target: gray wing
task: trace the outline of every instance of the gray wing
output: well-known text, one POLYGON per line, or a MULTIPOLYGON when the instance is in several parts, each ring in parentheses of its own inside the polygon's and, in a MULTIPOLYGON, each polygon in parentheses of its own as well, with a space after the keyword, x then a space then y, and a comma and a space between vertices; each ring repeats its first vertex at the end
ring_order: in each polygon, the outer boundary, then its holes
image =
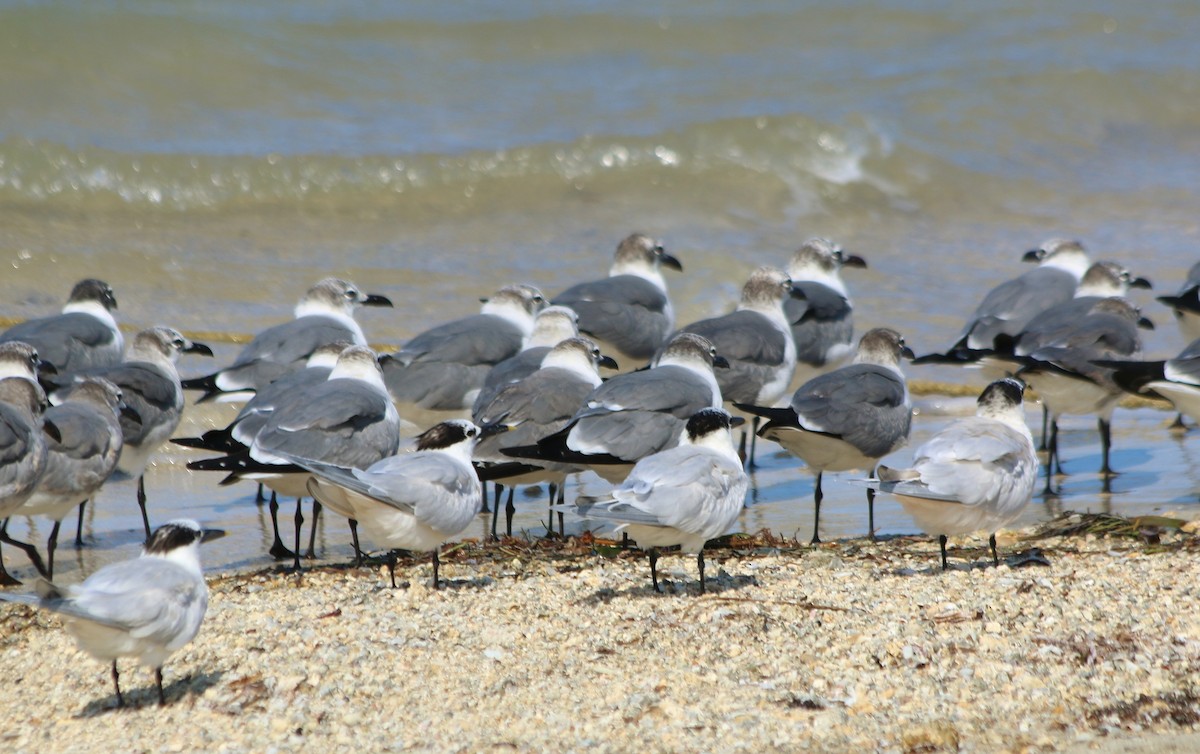
POLYGON ((8 405, 0 404, 0 514, 5 517, 23 502, 33 490, 43 471, 45 462, 44 441, 40 439, 41 429, 30 424, 27 418, 8 405))
POLYGON ((959 343, 974 348, 992 348, 997 334, 1017 335, 1037 316, 1051 307, 1070 300, 1077 286, 1077 280, 1068 272, 1050 267, 1039 267, 998 286, 988 293, 960 334, 959 343))
POLYGON ((55 366, 58 371, 64 374, 92 368, 113 365, 120 362, 122 346, 117 334, 108 325, 94 317, 80 312, 72 312, 24 322, 14 326, 0 336, 0 342, 15 340, 25 342, 37 349, 41 359, 55 366))
POLYGON ((269 328, 256 335, 254 339, 241 350, 231 366, 220 371, 217 385, 223 390, 260 389, 289 372, 303 368, 309 356, 321 346, 338 342, 359 342, 358 334, 335 318, 318 315, 303 316, 269 328))
POLYGON ((434 410, 456 410, 468 408, 467 400, 472 398, 471 394, 481 388, 490 368, 487 364, 473 365, 447 361, 416 361, 406 366, 392 358, 382 362, 385 383, 391 396, 399 404, 414 404, 420 408, 434 410))
POLYGON ((207 603, 207 594, 203 582, 177 564, 161 558, 139 558, 103 567, 63 599, 51 599, 44 602, 44 606, 57 612, 130 631, 134 636, 171 644, 189 631, 189 612, 207 603))
POLYGON ((911 425, 911 412, 904 383, 892 370, 872 364, 854 364, 815 378, 799 388, 790 403, 800 426, 806 429, 840 437, 870 457, 879 457, 891 451, 899 439, 907 436, 911 425))
POLYGON ((94 490, 102 484, 116 467, 122 446, 122 437, 116 417, 103 415, 94 408, 69 403, 52 407, 46 413, 46 420, 53 423, 59 434, 59 439, 48 438, 45 470, 38 484, 38 494, 66 494, 84 490, 94 490))
POLYGON ((488 371, 480 392, 472 408, 472 414, 476 415, 495 399, 496 395, 506 386, 526 378, 540 369, 542 361, 552 348, 549 347, 533 347, 524 350, 515 355, 496 364, 488 371))
POLYGON ((522 381, 505 386, 490 403, 473 415, 476 424, 486 424, 501 420, 518 425, 509 431, 484 438, 476 445, 475 458, 503 461, 511 460, 499 454, 499 448, 530 445, 564 428, 592 391, 591 385, 569 371, 556 368, 540 369, 522 381))
POLYGON ((640 360, 649 360, 662 344, 673 325, 669 312, 669 301, 663 291, 648 281, 632 275, 619 275, 571 287, 553 299, 552 304, 568 306, 577 313, 579 330, 618 349, 621 353, 640 360))
POLYGON ((292 405, 309 401, 308 393, 327 380, 332 369, 325 367, 307 367, 286 374, 258 391, 243 407, 235 419, 232 437, 248 447, 261 429, 267 424, 271 415, 278 409, 286 410, 292 405))
MULTIPOLYGON (((1036 475, 1037 460, 1030 441, 1015 430, 994 420, 967 417, 952 423, 919 448, 914 454, 914 469, 920 474, 920 482, 929 493, 917 496, 956 501, 968 505, 978 505, 987 501, 997 501, 1010 494, 1015 486, 1028 483, 1031 475, 1036 475)), ((906 494, 898 486, 895 492, 906 494)))
POLYGON ((394 358, 402 364, 425 362, 448 362, 467 365, 494 365, 520 352, 525 335, 511 322, 494 315, 478 314, 436 327, 417 336, 407 343, 394 358))
POLYGON ((577 452, 595 455, 607 454, 630 462, 677 445, 687 421, 668 413, 639 410, 623 410, 594 414, 575 420, 566 437, 566 445, 577 452))
POLYGON ((789 298, 784 303, 784 311, 791 325, 793 339, 796 346, 798 362, 818 367, 824 366, 832 349, 837 346, 850 344, 853 336, 853 324, 852 307, 849 301, 838 292, 823 284, 809 281, 798 281, 795 285, 805 293, 805 299, 789 298))
POLYGON ((585 401, 586 405, 577 412, 577 418, 614 411, 635 409, 669 413, 685 421, 694 413, 702 408, 714 406, 714 399, 710 385, 691 370, 672 364, 646 370, 618 375, 598 386, 585 401))
POLYGON ((121 388, 124 401, 142 419, 138 424, 123 415, 120 421, 125 444, 137 446, 150 434, 151 430, 169 423, 177 423, 183 408, 183 396, 178 381, 155 365, 145 362, 128 362, 111 367, 89 370, 81 375, 102 377, 109 380, 121 388))
POLYGON ((787 336, 762 315, 751 311, 736 311, 726 315, 689 324, 682 330, 702 335, 711 341, 719 354, 730 362, 729 367, 713 370, 724 400, 752 403, 756 400, 763 385, 773 380, 785 360, 787 336))
POLYGON ((1042 312, 1017 335, 1014 347, 1016 354, 1027 355, 1044 346, 1060 344, 1073 335, 1101 298, 1087 296, 1069 300, 1048 308, 1042 312))
POLYGON ((387 397, 369 385, 357 380, 337 379, 324 382, 309 394, 309 400, 298 403, 286 411, 277 410, 254 440, 250 455, 259 461, 272 462, 271 456, 287 458, 296 457, 317 460, 348 467, 363 468, 395 452, 399 441, 399 421, 387 397))

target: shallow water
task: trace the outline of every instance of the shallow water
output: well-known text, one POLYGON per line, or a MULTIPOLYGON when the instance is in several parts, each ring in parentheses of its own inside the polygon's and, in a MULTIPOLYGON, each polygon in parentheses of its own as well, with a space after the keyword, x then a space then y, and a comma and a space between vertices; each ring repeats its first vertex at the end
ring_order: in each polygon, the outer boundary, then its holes
MULTIPOLYGON (((54 312, 76 278, 98 275, 114 285, 127 326, 167 323, 191 333, 244 334, 288 318, 297 296, 317 278, 336 273, 395 300, 395 311, 365 310, 359 318, 374 343, 395 345, 431 325, 475 311, 480 296, 509 281, 528 281, 552 294, 581 279, 603 275, 616 242, 635 228, 660 236, 686 267, 668 280, 681 323, 731 308, 742 280, 759 263, 779 264, 809 235, 826 235, 869 260, 870 269, 847 271, 858 331, 880 324, 896 325, 919 353, 947 345, 986 289, 1023 271, 1020 254, 1051 235, 1079 236, 1097 258, 1117 258, 1170 293, 1196 258, 1200 125, 1200 8, 1191 3, 962 3, 955 5, 861 0, 847 4, 737 3, 407 3, 397 7, 363 3, 97 3, 81 6, 0 2, 0 212, 0 317, 19 319, 54 312)), ((1198 476, 1193 436, 1166 432, 1167 415, 1146 409, 1116 413, 1114 465, 1125 472, 1105 497, 1097 477, 1099 446, 1092 419, 1068 419, 1062 439, 1068 471, 1061 507, 1132 513, 1170 508, 1194 516, 1198 476)), ((190 454, 167 449, 147 478, 155 521, 186 512, 234 532, 206 555, 217 568, 262 564, 263 519, 248 486, 221 487, 182 468, 190 454)), ((764 452, 742 527, 810 536, 812 478, 793 458, 764 452)), ((133 551, 140 525, 129 482, 102 491, 81 568, 133 551)), ((830 474, 821 531, 826 539, 865 533, 862 492, 830 474)), ((1165 358, 1185 345, 1150 293, 1134 297, 1161 327, 1146 335, 1146 354, 1165 358)), ((915 530, 898 507, 880 497, 876 523, 883 534, 915 530)), ((910 448, 945 421, 933 399, 923 399, 910 448)), ((189 411, 180 435, 224 422, 227 408, 189 411)), ((321 540, 330 558, 350 552, 344 526, 327 522, 321 540)), ((522 501, 517 527, 536 534, 546 516, 540 502, 522 501)), ((963 384, 974 376, 943 368, 911 368, 910 376, 963 384)), ((214 365, 188 357, 180 371, 195 376, 214 365)), ((1026 519, 1044 518, 1050 506, 1038 499, 1026 519)), ((216 363, 228 363, 235 348, 218 343, 216 363)), ((81 561, 64 549, 63 569, 81 561)))

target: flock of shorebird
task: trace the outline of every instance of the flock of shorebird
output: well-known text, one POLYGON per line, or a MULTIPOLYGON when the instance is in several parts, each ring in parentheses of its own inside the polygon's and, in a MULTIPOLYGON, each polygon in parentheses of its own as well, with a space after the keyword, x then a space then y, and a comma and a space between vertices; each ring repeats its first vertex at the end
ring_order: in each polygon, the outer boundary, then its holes
MULTIPOLYGON (((207 602, 197 545, 220 533, 184 519, 151 529, 142 478, 151 455, 177 430, 188 390, 201 391, 198 399, 245 402, 230 426, 173 442, 211 453, 188 468, 224 473, 223 484, 252 479, 272 490, 273 555, 300 564, 303 497, 347 519, 359 559, 358 524, 375 544, 389 551, 393 587, 396 549, 432 552, 434 587, 438 585, 438 547, 465 530, 485 502, 482 483, 496 484, 496 522, 505 486, 510 534, 513 486, 548 483, 551 510, 613 525, 647 552, 655 590, 659 549, 674 546, 697 556, 700 592, 706 591, 703 546, 732 527, 744 505, 757 437, 777 442, 815 472, 813 540, 818 541, 823 472, 864 469, 870 532, 876 491, 892 493, 925 532, 938 536, 945 570, 947 536, 988 531, 993 564, 999 565, 994 532, 1016 518, 1035 493, 1040 465, 1022 405, 1026 383, 1036 389, 1046 408, 1047 490, 1057 466, 1057 418, 1066 413, 1098 416, 1107 479, 1111 414, 1123 390, 1166 397, 1184 414, 1200 418, 1200 340, 1168 362, 1142 362, 1138 328, 1147 322, 1125 297, 1131 287, 1150 287, 1114 262, 1091 263, 1078 241, 1050 240, 1024 257, 1037 267, 990 290, 946 353, 915 357, 896 330, 876 327, 853 343, 852 306, 839 271, 867 263, 823 239, 811 239, 795 252, 786 270, 762 267, 750 274, 735 311, 677 328, 662 269, 683 270, 680 262, 646 234, 633 234, 619 243, 608 277, 572 286, 548 301, 533 285, 509 285, 488 296, 480 313, 431 328, 389 355, 376 355, 353 316, 358 306, 391 306, 390 300, 333 277, 318 282, 301 298, 292 321, 260 331, 228 367, 182 383, 174 364, 183 353, 213 353, 168 326, 142 330, 125 350, 111 287, 97 279, 78 282, 61 314, 20 324, 0 335, 0 539, 25 550, 41 575, 34 594, 0 593, 0 598, 56 610, 86 650, 111 664, 120 702, 116 658, 133 655, 155 670, 161 700, 161 663, 197 633, 207 602), (60 522, 116 472, 139 478, 138 496, 147 538, 142 558, 103 567, 79 585, 61 588, 50 583, 60 522), (913 410, 900 360, 978 367, 991 381, 978 397, 976 414, 953 421, 915 451, 911 468, 893 469, 878 463, 908 440, 913 410), (54 520, 46 557, 6 533, 9 517, 38 515, 54 520), (605 495, 563 500, 566 476, 589 469, 616 485, 605 495), (279 535, 277 494, 297 498, 294 550, 279 535), (748 420, 753 426, 735 443, 732 429, 748 420)), ((1199 264, 1176 295, 1159 299, 1173 308, 1188 339, 1200 336, 1199 264)))

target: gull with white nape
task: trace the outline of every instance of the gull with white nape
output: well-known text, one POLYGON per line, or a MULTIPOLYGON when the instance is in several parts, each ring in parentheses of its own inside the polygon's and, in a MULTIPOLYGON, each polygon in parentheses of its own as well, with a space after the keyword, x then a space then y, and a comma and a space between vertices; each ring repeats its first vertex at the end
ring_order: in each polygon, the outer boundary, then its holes
POLYGON ((485 300, 479 313, 436 326, 412 338, 396 353, 382 357, 381 362, 386 386, 405 420, 423 428, 447 418, 462 418, 469 412, 494 365, 519 353, 534 330, 535 316, 547 303, 537 287, 526 285, 509 285, 501 288, 485 300))
POLYGON ((294 319, 262 330, 239 352, 232 365, 206 376, 184 381, 184 389, 204 391, 197 402, 216 399, 220 402, 244 402, 255 392, 286 373, 303 368, 307 360, 318 347, 339 341, 366 346, 367 341, 362 329, 354 318, 354 311, 361 306, 393 306, 389 298, 376 294, 364 294, 354 282, 332 277, 319 281, 306 292, 294 309, 294 319))
POLYGON ((655 365, 648 369, 616 375, 594 389, 564 428, 530 445, 502 448, 501 453, 515 458, 588 467, 612 483, 624 478, 631 466, 643 457, 677 445, 687 420, 701 408, 722 406, 722 396, 714 374, 714 367, 727 368, 728 364, 708 339, 693 333, 680 333, 672 339, 655 365))
POLYGON ((853 481, 894 495, 924 533, 938 536, 942 571, 947 570, 947 537, 982 530, 988 531, 993 565, 999 566, 995 532, 1017 518, 1031 500, 1038 475, 1038 463, 1031 433, 1025 420, 1023 405, 1024 383, 1017 379, 1007 378, 988 385, 978 398, 976 414, 953 421, 917 449, 910 469, 894 469, 880 465, 877 479, 853 481))
POLYGON ((801 295, 784 301, 784 308, 796 349, 796 372, 801 384, 821 373, 840 366, 853 355, 853 306, 840 273, 843 268, 867 268, 867 263, 862 257, 846 253, 839 245, 825 238, 812 238, 800 246, 791 256, 787 271, 801 295))
POLYGON ((62 518, 93 497, 116 469, 123 446, 123 435, 120 422, 122 416, 135 424, 140 423, 140 418, 124 402, 121 390, 109 380, 98 377, 87 377, 75 386, 62 404, 50 407, 44 414, 44 421, 55 426, 57 436, 48 438, 46 467, 34 493, 14 515, 27 516, 44 516, 54 521, 47 541, 46 578, 53 578, 55 554, 62 518))
POLYGON ((678 259, 666 252, 661 242, 641 233, 632 233, 618 244, 607 278, 576 284, 554 297, 550 303, 571 307, 577 314, 579 330, 593 339, 604 353, 612 355, 626 368, 632 368, 648 362, 660 348, 674 328, 674 313, 661 268, 683 271, 678 259))
POLYGON ((481 485, 471 463, 472 452, 479 439, 508 430, 509 424, 497 423, 481 428, 466 420, 450 420, 436 425, 418 437, 416 450, 382 459, 365 469, 357 469, 289 455, 290 461, 312 473, 307 483, 308 492, 325 505, 345 516, 357 520, 369 537, 378 544, 391 550, 388 562, 391 585, 395 588, 396 549, 431 552, 434 589, 439 588, 439 547, 467 528, 480 510, 481 485))
POLYGON ((688 421, 677 446, 642 458, 619 486, 603 497, 578 497, 574 506, 562 506, 584 518, 616 526, 617 531, 625 531, 649 556, 653 589, 660 591, 657 567, 659 548, 679 546, 682 553, 697 555, 700 593, 706 592, 703 548, 708 541, 726 533, 735 522, 743 507, 750 481, 734 446, 730 430, 733 419, 723 408, 707 408, 696 412, 688 421))
MULTIPOLYGON (((521 462, 502 454, 502 448, 528 445, 556 432, 566 425, 591 392, 601 384, 599 369, 605 367, 616 369, 616 362, 602 354, 590 339, 579 337, 561 341, 544 356, 540 369, 521 380, 508 385, 498 392, 488 404, 478 408, 473 418, 481 427, 500 421, 513 425, 512 431, 483 438, 475 448, 474 462, 481 479, 495 482, 497 487, 497 506, 492 521, 492 534, 496 534, 500 489, 504 486, 510 487, 506 508, 506 534, 512 535, 513 490, 517 484, 549 483, 551 504, 562 495, 566 475, 582 470, 578 465, 549 462, 521 462)), ((547 529, 552 529, 551 521, 547 521, 547 529)))
MULTIPOLYGON (((295 457, 358 468, 364 468, 395 453, 399 444, 400 418, 385 388, 375 353, 365 346, 352 346, 343 350, 327 380, 304 392, 305 398, 278 405, 248 447, 219 457, 190 462, 188 469, 227 472, 223 485, 245 479, 259 481, 279 494, 296 498, 294 568, 300 569, 300 534, 303 521, 301 502, 308 494, 307 483, 310 473, 290 460, 295 457)), ((320 511, 319 503, 314 503, 314 526, 320 511)))
MULTIPOLYGON (((785 394, 796 366, 796 347, 785 311, 785 303, 793 297, 803 297, 802 293, 783 270, 765 266, 757 269, 743 286, 739 303, 734 311, 724 315, 695 322, 683 327, 681 331, 700 335, 708 339, 730 366, 713 371, 726 404, 742 403, 772 406, 785 394)), ((752 440, 748 455, 745 448, 747 433, 743 430, 739 451, 749 466, 753 466, 755 445, 752 440)), ((754 416, 753 429, 757 430, 759 416, 754 416)))
POLYGON ((117 658, 134 656, 142 666, 154 669, 159 705, 166 705, 162 668, 167 659, 197 636, 207 609, 208 593, 199 558, 199 544, 224 536, 221 530, 204 528, 193 520, 181 519, 162 524, 147 540, 139 558, 103 566, 80 584, 61 587, 41 578, 35 586, 36 594, 0 593, 0 599, 51 611, 61 615, 66 628, 81 649, 102 662, 109 662, 118 706, 126 705, 119 681, 117 658))
MULTIPOLYGON (((912 407, 906 381, 899 367, 900 358, 913 358, 900 333, 888 328, 874 328, 861 337, 853 363, 814 378, 796 390, 788 407, 779 408, 737 404, 738 409, 769 419, 759 431, 761 437, 775 442, 800 459, 816 474, 814 489, 814 527, 812 543, 820 542, 819 529, 823 474, 827 471, 871 470, 881 458, 901 447, 907 440, 911 426, 912 407)), ((869 536, 874 537, 874 491, 867 490, 869 536)))
POLYGON ((112 288, 105 282, 95 279, 84 279, 75 284, 61 313, 47 317, 33 319, 17 324, 0 334, 0 342, 19 341, 33 346, 39 353, 43 361, 51 365, 61 374, 98 367, 109 366, 120 363, 124 349, 124 339, 112 314, 118 307, 112 288))
POLYGON ((212 357, 212 350, 204 343, 194 342, 170 327, 157 326, 143 330, 136 334, 123 362, 113 366, 85 370, 63 377, 59 388, 51 396, 52 400, 59 401, 65 398, 78 382, 88 377, 101 377, 115 384, 121 391, 124 402, 139 417, 136 423, 129 414, 120 417, 123 443, 117 470, 128 477, 137 479, 137 498, 146 537, 150 537, 151 529, 146 508, 145 472, 152 456, 177 428, 184 410, 184 397, 176 364, 181 354, 192 353, 212 357))
POLYGON ((567 307, 552 304, 538 312, 534 321, 534 328, 520 352, 494 365, 487 373, 483 385, 472 406, 472 415, 476 415, 484 407, 490 403, 505 386, 520 381, 540 368, 545 357, 554 346, 570 338, 579 336, 576 313, 567 307))

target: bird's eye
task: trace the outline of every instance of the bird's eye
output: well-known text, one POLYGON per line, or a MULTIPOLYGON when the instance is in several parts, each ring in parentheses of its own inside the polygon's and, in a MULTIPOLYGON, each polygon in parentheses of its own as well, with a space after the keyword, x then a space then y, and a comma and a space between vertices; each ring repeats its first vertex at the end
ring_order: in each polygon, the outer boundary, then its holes
POLYGON ((358 295, 358 292, 352 289, 348 289, 344 294, 344 297, 351 300, 357 299, 358 295))
POLYGON ((181 339, 175 338, 173 342, 174 347, 181 350, 184 348, 184 343, 181 339))

